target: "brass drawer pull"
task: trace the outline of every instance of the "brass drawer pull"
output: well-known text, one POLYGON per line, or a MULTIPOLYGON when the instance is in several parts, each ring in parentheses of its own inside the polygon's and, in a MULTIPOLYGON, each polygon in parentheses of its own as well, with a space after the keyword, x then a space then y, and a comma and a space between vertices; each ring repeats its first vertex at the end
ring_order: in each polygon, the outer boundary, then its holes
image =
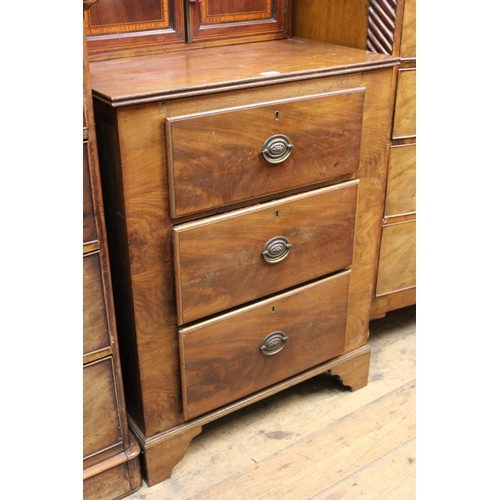
POLYGON ((281 351, 284 347, 288 339, 282 331, 275 331, 265 337, 261 344, 260 349, 263 354, 267 356, 273 355, 281 351))
POLYGON ((272 238, 266 243, 262 252, 263 259, 267 262, 272 264, 280 262, 286 258, 290 251, 292 246, 286 238, 282 236, 279 236, 272 238))
POLYGON ((270 137, 267 139, 262 147, 262 155, 266 161, 272 164, 277 164, 282 162, 286 160, 290 155, 292 151, 293 147, 289 140, 286 136, 278 134, 270 137))

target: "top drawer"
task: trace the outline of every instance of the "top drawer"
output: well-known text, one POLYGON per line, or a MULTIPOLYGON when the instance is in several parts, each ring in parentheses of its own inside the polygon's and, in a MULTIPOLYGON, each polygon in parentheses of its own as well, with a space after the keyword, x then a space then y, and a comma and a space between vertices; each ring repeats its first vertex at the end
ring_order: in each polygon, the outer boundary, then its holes
POLYGON ((174 218, 201 211, 215 208, 329 180, 358 171, 361 139, 364 98, 364 89, 358 89, 297 99, 287 99, 254 106, 218 110, 212 112, 167 118, 166 126, 171 214, 174 218))

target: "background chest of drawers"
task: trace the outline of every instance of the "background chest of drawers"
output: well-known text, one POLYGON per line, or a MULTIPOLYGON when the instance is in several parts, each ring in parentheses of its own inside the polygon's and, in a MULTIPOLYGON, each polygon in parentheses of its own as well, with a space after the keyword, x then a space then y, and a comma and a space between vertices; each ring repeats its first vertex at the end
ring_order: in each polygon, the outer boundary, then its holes
POLYGON ((127 425, 116 332, 106 236, 101 192, 90 83, 87 58, 84 51, 83 140, 83 351, 83 487, 85 500, 115 499, 131 493, 142 485, 139 458, 140 449, 137 442, 130 434, 127 425))
POLYGON ((371 316, 375 318, 385 315, 387 311, 416 304, 416 0, 371 0, 367 2, 354 2, 346 0, 294 0, 293 9, 294 34, 300 36, 400 57, 401 63, 397 73, 394 114, 390 142, 390 156, 383 216, 380 221, 382 229, 378 259, 377 279, 374 291, 371 316), (317 22, 319 16, 323 16, 321 24, 317 22))
POLYGON ((150 486, 168 478, 190 442, 204 424, 317 374, 331 372, 354 390, 367 384, 370 350, 366 344, 382 216, 393 100, 393 84, 398 58, 293 38, 90 62, 120 345, 129 423, 143 450, 144 474, 150 486))
POLYGON ((397 55, 401 57, 401 64, 398 73, 395 105, 390 147, 390 155, 384 216, 380 250, 376 292, 372 309, 372 317, 378 317, 390 310, 416 303, 416 0, 400 0, 391 3, 394 10, 393 29, 392 44, 388 43, 386 36, 370 27, 378 23, 379 0, 372 0, 369 13, 369 48, 377 52, 397 55))

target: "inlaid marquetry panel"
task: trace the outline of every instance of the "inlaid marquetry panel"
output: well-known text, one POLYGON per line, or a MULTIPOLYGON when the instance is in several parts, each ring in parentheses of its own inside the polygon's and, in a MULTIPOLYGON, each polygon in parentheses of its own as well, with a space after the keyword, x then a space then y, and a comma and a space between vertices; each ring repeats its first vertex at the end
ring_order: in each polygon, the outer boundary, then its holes
POLYGON ((201 15, 202 23, 206 24, 219 23, 223 23, 239 21, 247 21, 251 19, 271 19, 273 15, 273 0, 203 0, 200 2, 201 8, 201 15))
POLYGON ((221 44, 221 40, 252 41, 281 38, 287 37, 291 33, 290 18, 290 9, 286 15, 286 0, 201 0, 199 1, 189 2, 189 7, 187 12, 188 42, 204 42, 211 41, 221 44))
POLYGON ((99 0, 88 12, 87 16, 88 30, 89 35, 106 33, 148 29, 164 27, 168 27, 170 23, 169 6, 169 0, 141 0, 141 2, 131 2, 127 0, 99 0))
POLYGON ((138 51, 152 50, 174 43, 184 43, 184 9, 183 0, 143 0, 139 1, 121 0, 99 0, 84 15, 86 32, 88 36, 88 49, 91 56, 96 54, 115 53, 115 55, 132 55, 138 51))

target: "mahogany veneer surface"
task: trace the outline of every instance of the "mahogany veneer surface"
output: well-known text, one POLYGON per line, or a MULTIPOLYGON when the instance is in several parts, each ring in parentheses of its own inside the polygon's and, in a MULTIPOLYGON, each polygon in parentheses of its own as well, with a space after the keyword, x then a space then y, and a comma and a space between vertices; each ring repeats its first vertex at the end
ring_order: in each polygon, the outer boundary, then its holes
MULTIPOLYGON (((396 58, 300 39, 288 39, 93 62, 91 68, 112 263, 129 420, 144 451, 145 474, 149 485, 167 478, 189 443, 206 422, 328 369, 358 390, 366 381, 370 353, 366 346, 371 299, 376 273, 375 260, 380 238, 388 154, 396 58), (231 333, 245 322, 257 301, 280 300, 279 295, 297 292, 306 286, 282 323, 282 328, 297 321, 304 336, 290 335, 290 344, 274 356, 286 353, 287 347, 301 344, 304 354, 290 348, 290 363, 281 363, 275 378, 260 377, 257 331, 247 328, 231 349, 231 333), (255 145, 250 151, 245 140, 256 136, 260 127, 264 138, 286 130, 298 148, 277 168, 270 188, 252 169, 257 166, 255 145), (226 359, 240 359, 241 367, 256 378, 232 385, 228 393, 210 392, 212 371, 203 370, 203 358, 216 366, 223 344, 227 347, 226 359), (177 207, 176 181, 191 189, 201 177, 204 160, 215 168, 216 180, 206 184, 216 193, 210 202, 194 194, 177 207), (271 266, 263 261, 263 245, 277 236, 286 236, 292 245, 289 256, 271 266), (341 291, 320 293, 319 281, 343 274, 341 291), (202 331, 209 332, 213 339, 200 354, 196 339, 207 341, 202 331), (249 357, 237 355, 251 345, 257 350, 249 357), (348 167, 336 175, 335 163, 348 167), (248 162, 238 160, 238 149, 248 162), (325 305, 330 295, 336 304, 325 305), (248 185, 253 175, 257 186, 248 185), (234 158, 224 166, 223 158, 234 158), (306 338, 319 339, 309 345, 306 338), (295 118, 287 122, 287 112, 295 118)), ((280 326, 268 314, 258 337, 280 326)), ((224 382, 233 383, 229 374, 224 382)))
POLYGON ((215 320, 205 322, 193 327, 180 329, 184 403, 185 418, 192 418, 287 378, 341 354, 344 346, 350 271, 341 274, 278 296, 215 320), (266 336, 278 330, 288 338, 280 353, 264 356, 258 348, 266 336))
POLYGON ((282 200, 228 213, 223 215, 174 227, 174 253, 176 260, 177 301, 180 324, 194 320, 307 281, 349 266, 352 260, 357 196, 357 180, 348 183, 298 195, 282 200), (291 245, 290 252, 280 263, 267 263, 261 255, 267 241, 280 236, 286 238, 291 245))
POLYGON ((102 279, 102 272, 99 252, 94 252, 83 257, 83 298, 84 304, 83 327, 83 353, 84 355, 110 346, 110 341, 108 328, 107 315, 102 279))
POLYGON ((347 92, 336 92, 309 99, 284 99, 263 105, 228 109, 168 118, 166 131, 171 192, 171 209, 173 217, 179 216, 254 198, 288 189, 329 180, 354 172, 359 168, 359 153, 361 140, 364 93, 363 88, 347 92), (284 162, 276 164, 268 163, 261 152, 268 138, 277 134, 284 135, 292 146, 291 154, 284 162), (213 146, 207 152, 207 145, 213 146))
POLYGON ((164 54, 157 54, 104 61, 90 62, 94 95, 117 106, 130 103, 164 99, 170 96, 180 96, 185 91, 191 93, 207 93, 211 91, 276 83, 282 81, 316 78, 327 75, 332 72, 339 74, 359 70, 368 65, 385 67, 394 65, 386 56, 333 45, 293 38, 289 39, 223 47, 216 47, 164 54))
MULTIPOLYGON (((139 465, 139 447, 128 431, 120 366, 112 292, 107 237, 104 219, 101 184, 88 61, 86 38, 84 31, 83 42, 83 239, 83 383, 83 479, 83 499, 88 500, 115 500, 133 492, 141 486, 139 465)), ((84 2, 84 9, 93 2, 84 2)))

